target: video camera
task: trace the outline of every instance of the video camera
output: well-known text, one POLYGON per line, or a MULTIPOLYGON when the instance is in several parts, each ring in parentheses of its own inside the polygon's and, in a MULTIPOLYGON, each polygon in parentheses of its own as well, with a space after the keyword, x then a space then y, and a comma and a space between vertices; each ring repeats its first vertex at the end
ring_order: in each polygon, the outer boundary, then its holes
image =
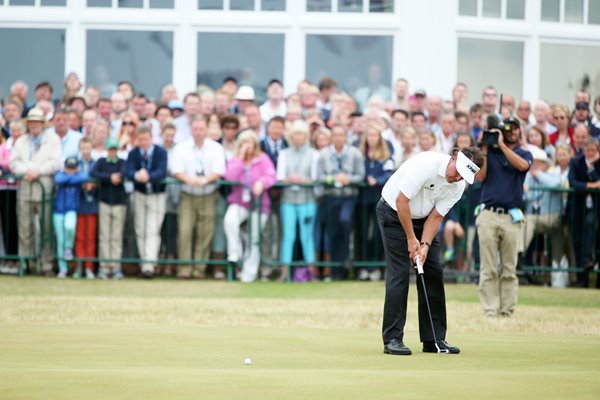
MULTIPOLYGON (((518 122, 511 117, 504 122, 500 120, 497 114, 489 114, 486 121, 487 129, 483 133, 481 142, 477 144, 480 148, 483 145, 487 145, 488 148, 494 149, 498 149, 498 136, 499 134, 497 130, 500 130, 503 134, 511 132, 514 126, 518 126, 518 122)), ((502 95, 500 95, 500 111, 502 106, 502 95)))

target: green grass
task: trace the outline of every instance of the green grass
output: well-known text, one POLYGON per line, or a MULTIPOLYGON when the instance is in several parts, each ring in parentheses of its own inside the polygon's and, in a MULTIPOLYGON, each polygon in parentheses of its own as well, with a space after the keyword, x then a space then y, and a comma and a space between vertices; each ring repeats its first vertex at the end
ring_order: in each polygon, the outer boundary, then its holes
POLYGON ((122 282, 60 281, 36 278, 17 279, 4 277, 0 279, 0 399, 352 399, 599 399, 600 293, 592 290, 556 290, 522 286, 517 314, 511 319, 485 319, 481 314, 475 285, 447 285, 449 340, 464 351, 456 357, 421 353, 416 322, 416 291, 412 286, 405 341, 414 351, 413 357, 383 356, 380 331, 384 288, 382 283, 288 284, 254 284, 126 280, 122 282), (252 366, 244 366, 246 356, 253 360, 252 366))

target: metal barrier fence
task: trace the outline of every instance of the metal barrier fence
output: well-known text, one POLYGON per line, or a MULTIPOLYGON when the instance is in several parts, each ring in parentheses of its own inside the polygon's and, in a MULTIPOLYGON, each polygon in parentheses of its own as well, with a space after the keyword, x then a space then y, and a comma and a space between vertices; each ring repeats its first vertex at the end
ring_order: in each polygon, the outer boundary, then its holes
MULTIPOLYGON (((241 184, 220 180, 218 189, 211 193, 187 193, 175 179, 164 179, 165 192, 145 194, 128 189, 124 195, 116 191, 103 192, 99 186, 89 187, 80 198, 81 202, 89 201, 99 203, 89 214, 78 213, 75 225, 66 215, 61 217, 52 212, 56 191, 49 194, 40 182, 26 183, 17 191, 16 177, 4 177, 0 190, 0 214, 3 236, 0 260, 18 262, 19 274, 23 275, 26 269, 40 273, 49 271, 53 264, 50 248, 60 268, 74 269, 76 276, 82 276, 85 269, 97 269, 101 273, 120 273, 122 265, 138 264, 142 272, 154 272, 155 265, 170 269, 180 278, 203 278, 209 265, 214 274, 231 280, 248 264, 261 265, 259 279, 270 277, 279 271, 283 280, 306 280, 312 277, 343 279, 350 277, 380 279, 385 266, 383 250, 375 210, 381 187, 356 186, 352 195, 345 195, 318 184, 294 185, 279 183, 269 191, 270 208, 264 211, 261 197, 251 196, 250 208, 232 213, 226 199, 231 189, 241 184), (240 242, 228 245, 227 237, 240 242)), ((576 273, 580 282, 591 271, 600 256, 599 218, 600 192, 538 187, 528 189, 523 229, 521 274, 548 283, 549 273, 576 273)), ((474 224, 479 195, 477 183, 469 189, 447 218, 440 235, 447 272, 465 280, 475 278, 479 264, 477 239, 474 224), (447 258, 450 236, 455 236, 454 254, 447 258)))

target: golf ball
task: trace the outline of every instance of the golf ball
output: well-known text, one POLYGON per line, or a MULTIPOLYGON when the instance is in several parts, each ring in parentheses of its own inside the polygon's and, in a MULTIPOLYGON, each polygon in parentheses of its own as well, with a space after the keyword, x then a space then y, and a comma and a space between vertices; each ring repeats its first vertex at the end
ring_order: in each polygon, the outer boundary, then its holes
POLYGON ((252 364, 252 360, 250 358, 246 358, 244 361, 245 366, 246 365, 250 365, 252 364))

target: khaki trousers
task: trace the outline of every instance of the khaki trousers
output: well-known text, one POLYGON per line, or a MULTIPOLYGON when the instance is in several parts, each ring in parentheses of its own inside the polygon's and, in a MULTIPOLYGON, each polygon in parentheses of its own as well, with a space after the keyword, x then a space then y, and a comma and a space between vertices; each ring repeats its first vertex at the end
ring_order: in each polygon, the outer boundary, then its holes
POLYGON ((134 192, 134 224, 136 235, 138 249, 140 257, 143 261, 141 267, 142 272, 154 273, 154 266, 159 254, 161 241, 161 228, 166 209, 166 193, 145 194, 140 192, 134 192))
MULTIPOLYGON (((101 201, 99 204, 99 259, 119 259, 122 257, 123 242, 123 232, 125 221, 126 209, 126 205, 110 205, 101 201)), ((100 272, 107 274, 111 272, 115 273, 121 271, 121 266, 120 262, 112 261, 100 261, 100 272)))
MULTIPOLYGON (((208 195, 196 196, 182 192, 179 207, 179 224, 178 229, 179 239, 178 248, 180 260, 196 260, 205 261, 209 259, 210 253, 210 247, 213 235, 216 216, 216 210, 217 192, 208 195)), ((184 264, 178 266, 178 277, 187 278, 193 277, 198 278, 204 277, 206 265, 192 265, 184 264)))
POLYGON ((526 223, 524 229, 524 249, 526 252, 536 233, 550 234, 552 249, 552 261, 556 263, 556 265, 560 264, 563 252, 563 244, 564 240, 563 233, 563 229, 561 225, 561 216, 557 214, 547 214, 543 215, 533 214, 528 214, 526 217, 526 223))
POLYGON ((518 280, 516 273, 519 246, 522 242, 522 223, 513 223, 509 214, 499 214, 484 209, 477 218, 476 225, 478 230, 481 262, 479 287, 480 303, 486 315, 511 315, 514 311, 517 302, 518 280), (498 258, 500 262, 500 267, 498 272, 498 258))
MULTIPOLYGON (((37 272, 51 272, 53 268, 52 261, 52 253, 50 250, 50 243, 52 239, 51 221, 52 213, 49 201, 43 202, 18 199, 17 206, 18 234, 19 241, 18 250, 19 256, 28 257, 32 257, 36 255, 40 244, 40 240, 44 240, 41 244, 41 256, 36 265, 37 272)), ((33 264, 30 263, 30 269, 33 264)))

